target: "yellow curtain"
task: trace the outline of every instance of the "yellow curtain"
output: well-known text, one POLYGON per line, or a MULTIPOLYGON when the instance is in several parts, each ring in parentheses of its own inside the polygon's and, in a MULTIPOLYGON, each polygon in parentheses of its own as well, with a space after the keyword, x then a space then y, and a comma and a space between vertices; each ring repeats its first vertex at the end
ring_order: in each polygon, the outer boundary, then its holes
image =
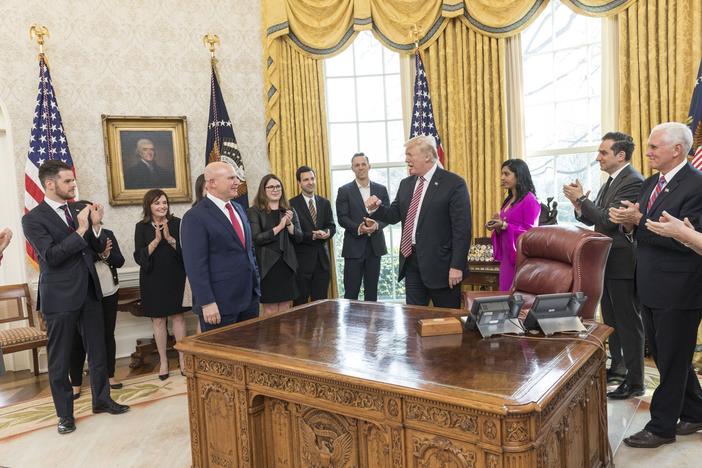
POLYGON ((504 73, 505 67, 505 39, 488 37, 465 27, 459 19, 449 21, 443 33, 421 54, 429 80, 430 90, 438 129, 446 153, 447 169, 464 177, 468 183, 471 195, 472 211, 472 225, 474 237, 487 236, 483 223, 496 211, 503 196, 499 184, 499 174, 502 161, 507 158, 507 141, 505 117, 504 73))
MULTIPOLYGON (((330 172, 328 151, 324 83, 323 62, 303 55, 282 36, 269 45, 277 59, 269 62, 269 70, 274 66, 277 70, 275 86, 277 90, 272 97, 276 100, 275 117, 278 123, 273 133, 268 135, 268 153, 272 172, 281 178, 289 198, 293 196, 298 189, 295 173, 298 166, 305 165, 312 167, 317 175, 317 193, 326 198, 330 198, 330 172)), ((330 297, 337 297, 335 268, 331 268, 330 297)), ((329 242, 330 254, 333 260, 333 242, 329 242)))
POLYGON ((696 76, 695 72, 702 56, 702 0, 640 0, 618 16, 620 52, 619 57, 619 129, 632 135, 637 145, 632 162, 646 177, 652 173, 645 160, 645 148, 650 129, 661 122, 670 121, 682 122, 686 120, 696 76))
MULTIPOLYGON (((284 38, 275 40, 279 59, 274 62, 279 69, 278 93, 276 97, 279 101, 278 128, 274 135, 269 135, 268 148, 271 170, 281 178, 289 195, 293 194, 297 187, 295 172, 300 165, 308 165, 321 175, 329 174, 329 169, 323 66, 323 62, 303 55, 284 38)), ((330 184, 327 176, 318 177, 318 193, 328 198, 330 194, 330 184)))

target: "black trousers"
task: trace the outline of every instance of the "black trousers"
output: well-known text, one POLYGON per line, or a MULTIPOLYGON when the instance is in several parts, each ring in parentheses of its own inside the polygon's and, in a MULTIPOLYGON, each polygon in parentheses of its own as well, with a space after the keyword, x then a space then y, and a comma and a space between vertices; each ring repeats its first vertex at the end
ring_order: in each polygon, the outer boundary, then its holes
POLYGON ((106 361, 104 337, 104 324, 100 303, 94 296, 91 283, 85 302, 80 309, 44 315, 48 334, 48 343, 47 348, 49 381, 56 412, 58 417, 66 417, 73 416, 73 403, 71 383, 69 379, 69 374, 74 335, 80 332, 88 357, 93 407, 111 402, 106 365, 106 361))
MULTIPOLYGON (((445 287, 447 288, 431 289, 426 287, 422 279, 421 271, 419 270, 415 252, 405 260, 405 286, 406 304, 411 305, 420 305, 427 306, 431 300, 433 307, 460 308, 460 294, 461 290, 460 285, 453 288, 445 287)), ((446 281, 448 285, 448 270, 446 273, 446 281)))
POLYGON ((692 364, 697 332, 702 314, 702 310, 655 309, 642 306, 642 315, 651 353, 660 373, 660 383, 654 392, 650 406, 651 419, 644 429, 663 437, 674 437, 677 420, 692 422, 702 422, 702 390, 692 364))
POLYGON ((365 251, 363 257, 359 258, 344 258, 344 299, 350 299, 357 300, 360 293, 361 283, 363 283, 365 301, 377 301, 378 291, 378 285, 381 261, 381 257, 374 255, 371 242, 367 240, 365 251))
MULTIPOLYGON (((298 296, 293 302, 294 306, 300 305, 312 301, 328 298, 328 292, 330 280, 330 271, 322 266, 319 256, 314 268, 310 271, 305 271, 298 265, 297 276, 298 296)), ((319 255, 325 255, 323 252, 319 255)))
MULTIPOLYGON (((116 324, 118 297, 118 293, 103 298, 101 302, 104 324, 104 334, 106 353, 106 366, 108 377, 113 379, 115 372, 115 366, 116 346, 114 333, 116 324)), ((81 386, 86 353, 83 344, 83 338, 80 333, 76 333, 73 342, 73 347, 71 353, 70 378, 72 386, 81 386)))
POLYGON ((604 323, 614 328, 614 332, 608 340, 611 357, 611 370, 619 374, 626 374, 626 382, 631 385, 643 385, 644 353, 644 331, 643 324, 638 307, 633 279, 605 279, 601 304, 604 323))

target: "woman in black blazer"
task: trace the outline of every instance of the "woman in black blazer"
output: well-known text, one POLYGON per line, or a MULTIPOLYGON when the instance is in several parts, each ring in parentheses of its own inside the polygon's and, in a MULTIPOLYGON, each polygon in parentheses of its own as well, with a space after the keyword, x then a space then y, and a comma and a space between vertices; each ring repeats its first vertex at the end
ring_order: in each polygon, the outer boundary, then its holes
MULTIPOLYGON (((115 363, 116 347, 114 334, 116 323, 118 300, 118 291, 101 299, 104 322, 104 332, 108 375, 110 387, 114 389, 122 388, 122 384, 117 382, 114 377, 115 371, 115 363)), ((81 393, 82 377, 86 354, 81 334, 75 332, 73 346, 71 351, 70 376, 74 398, 77 399, 81 393)), ((113 281, 115 285, 119 284, 117 269, 123 266, 125 261, 113 232, 103 228, 107 239, 107 244, 105 250, 99 254, 95 254, 93 261, 103 261, 108 265, 112 274, 113 281)))
POLYGON ((273 314, 290 308, 293 300, 297 295, 295 275, 297 270, 297 258, 293 243, 298 243, 302 241, 303 236, 297 214, 289 206, 282 182, 276 175, 268 174, 262 179, 252 207, 248 211, 261 281, 261 292, 262 316, 273 314))

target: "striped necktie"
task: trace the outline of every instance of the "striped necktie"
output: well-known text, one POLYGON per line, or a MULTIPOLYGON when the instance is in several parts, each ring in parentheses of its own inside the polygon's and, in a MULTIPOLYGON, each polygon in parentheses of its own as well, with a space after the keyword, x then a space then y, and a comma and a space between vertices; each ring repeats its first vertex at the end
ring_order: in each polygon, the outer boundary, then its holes
POLYGON ((651 209, 656 200, 665 186, 667 182, 663 174, 660 173, 659 180, 650 197, 647 206, 647 212, 650 212, 651 209))
POLYGON ((308 205, 312 220, 315 227, 317 226, 317 212, 314 204, 312 199, 310 199, 308 205))
POLYGON ((412 235, 414 230, 415 220, 419 206, 425 180, 423 176, 419 176, 419 182, 416 187, 412 197, 403 228, 400 249, 400 251, 403 257, 408 258, 412 252, 412 235))

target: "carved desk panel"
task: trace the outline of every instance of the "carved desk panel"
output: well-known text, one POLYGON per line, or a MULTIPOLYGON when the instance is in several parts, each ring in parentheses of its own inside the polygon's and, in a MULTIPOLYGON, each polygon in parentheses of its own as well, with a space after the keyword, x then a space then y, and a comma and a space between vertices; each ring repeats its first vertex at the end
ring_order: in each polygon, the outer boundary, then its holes
POLYGON ((456 310, 338 300, 327 300, 305 305, 266 319, 258 319, 185 339, 176 347, 186 353, 193 467, 486 467, 490 468, 612 466, 607 433, 603 351, 597 346, 611 331, 606 325, 589 324, 586 340, 565 336, 560 339, 497 337, 483 341, 477 332, 438 337, 418 337, 415 326, 419 319, 464 313, 456 310))

